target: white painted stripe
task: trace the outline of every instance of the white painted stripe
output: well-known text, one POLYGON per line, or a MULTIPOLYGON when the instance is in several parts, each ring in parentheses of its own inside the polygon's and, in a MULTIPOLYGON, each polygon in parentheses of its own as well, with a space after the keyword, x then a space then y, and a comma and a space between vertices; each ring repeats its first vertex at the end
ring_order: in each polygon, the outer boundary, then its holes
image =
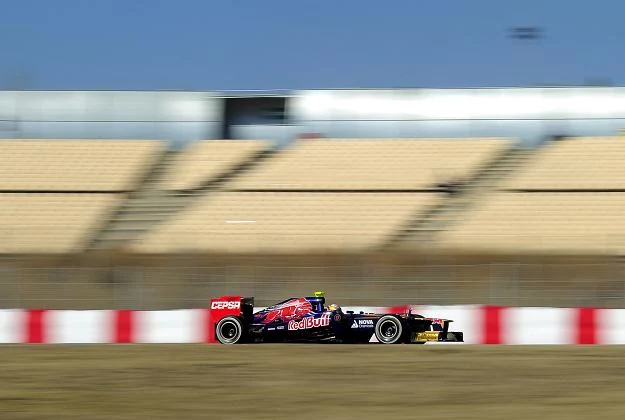
POLYGON ((147 311, 139 311, 135 312, 136 320, 135 327, 137 343, 198 343, 203 341, 203 336, 205 315, 205 311, 201 309, 185 309, 183 310, 147 311))
POLYGON ((625 309, 602 309, 598 311, 597 318, 597 324, 598 332, 597 339, 600 344, 625 344, 625 309))
POLYGON ((20 309, 0 309, 0 343, 20 343, 24 341, 25 337, 25 320, 26 315, 24 310, 20 309))
POLYGON ((49 343, 107 343, 111 342, 113 337, 114 319, 112 311, 106 310, 52 310, 47 313, 47 329, 44 335, 49 343))
POLYGON ((522 308, 509 308, 502 314, 503 318, 502 323, 502 336, 504 344, 574 344, 575 318, 575 310, 567 308, 539 308, 526 307, 522 308))

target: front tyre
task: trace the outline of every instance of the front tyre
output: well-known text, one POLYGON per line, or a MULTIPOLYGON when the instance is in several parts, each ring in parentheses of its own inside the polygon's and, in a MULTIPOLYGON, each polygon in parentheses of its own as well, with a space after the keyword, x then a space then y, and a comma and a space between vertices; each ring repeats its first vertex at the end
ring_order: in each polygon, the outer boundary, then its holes
POLYGON ((243 341, 243 323, 239 317, 230 316, 224 318, 219 321, 216 327, 216 337, 219 342, 223 344, 235 344, 239 343, 243 341))
POLYGON ((385 315, 378 320, 375 327, 375 336, 380 343, 387 344, 395 344, 401 342, 403 335, 403 325, 401 321, 398 317, 391 315, 385 315))

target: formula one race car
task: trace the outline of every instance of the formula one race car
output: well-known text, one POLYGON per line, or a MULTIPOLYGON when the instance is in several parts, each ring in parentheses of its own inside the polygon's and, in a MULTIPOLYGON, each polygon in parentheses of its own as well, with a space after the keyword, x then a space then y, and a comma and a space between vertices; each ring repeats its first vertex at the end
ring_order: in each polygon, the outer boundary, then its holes
POLYGON ((313 297, 302 297, 290 298, 258 311, 254 312, 254 298, 237 296, 225 296, 211 300, 210 313, 211 327, 209 331, 212 339, 224 344, 271 342, 314 342, 359 343, 379 342, 385 344, 408 343, 423 343, 431 341, 463 342, 463 333, 448 331, 451 320, 428 318, 408 312, 401 314, 388 313, 384 314, 344 311, 336 305, 325 306, 325 298, 323 292, 315 292, 313 297))

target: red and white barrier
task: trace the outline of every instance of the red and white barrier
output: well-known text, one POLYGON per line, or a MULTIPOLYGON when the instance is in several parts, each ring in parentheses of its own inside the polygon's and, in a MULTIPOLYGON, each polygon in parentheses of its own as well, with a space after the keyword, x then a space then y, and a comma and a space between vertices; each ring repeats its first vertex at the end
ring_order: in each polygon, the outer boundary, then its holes
MULTIPOLYGON (((625 309, 571 308, 507 307, 474 305, 449 306, 349 307, 342 309, 369 312, 404 312, 410 308, 414 312, 428 317, 453 319, 451 330, 463 332, 466 344, 625 344, 625 309)), ((0 343, 82 343, 87 344, 110 343, 209 343, 209 318, 207 309, 191 309, 159 311, 105 310, 37 310, 5 309, 0 311, 0 343)))
POLYGON ((111 320, 114 312, 104 310, 74 311, 68 310, 42 311, 41 328, 41 332, 36 331, 39 327, 36 325, 27 325, 29 333, 27 337, 36 342, 57 343, 108 343, 113 341, 114 337, 111 320), (39 335, 42 339, 36 339, 39 335))
POLYGON ((207 329, 206 327, 208 318, 206 310, 188 310, 152 311, 142 311, 136 313, 136 327, 135 342, 140 343, 195 343, 207 341, 206 333, 207 329))
POLYGON ((24 334, 23 332, 24 328, 22 320, 24 311, 12 309, 0 310, 0 343, 19 343, 24 341, 24 334))

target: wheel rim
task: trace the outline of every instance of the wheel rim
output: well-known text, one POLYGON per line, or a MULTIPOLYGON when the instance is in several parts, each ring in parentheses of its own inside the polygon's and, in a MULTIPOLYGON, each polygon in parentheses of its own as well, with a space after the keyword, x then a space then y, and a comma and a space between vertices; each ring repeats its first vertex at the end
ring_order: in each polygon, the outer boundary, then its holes
POLYGON ((379 336, 378 340, 385 342, 392 342, 396 340, 398 336, 399 331, 399 327, 395 321, 390 319, 388 319, 381 322, 378 326, 379 336))
POLYGON ((222 323, 219 329, 219 336, 223 342, 229 343, 237 341, 240 335, 240 330, 239 326, 236 322, 228 320, 222 323))
POLYGON ((383 336, 386 340, 390 340, 396 335, 397 331, 397 327, 393 321, 384 321, 380 327, 380 330, 383 336))
POLYGON ((236 336, 237 330, 236 324, 235 326, 233 322, 226 322, 222 327, 222 335, 224 338, 231 339, 236 336))

